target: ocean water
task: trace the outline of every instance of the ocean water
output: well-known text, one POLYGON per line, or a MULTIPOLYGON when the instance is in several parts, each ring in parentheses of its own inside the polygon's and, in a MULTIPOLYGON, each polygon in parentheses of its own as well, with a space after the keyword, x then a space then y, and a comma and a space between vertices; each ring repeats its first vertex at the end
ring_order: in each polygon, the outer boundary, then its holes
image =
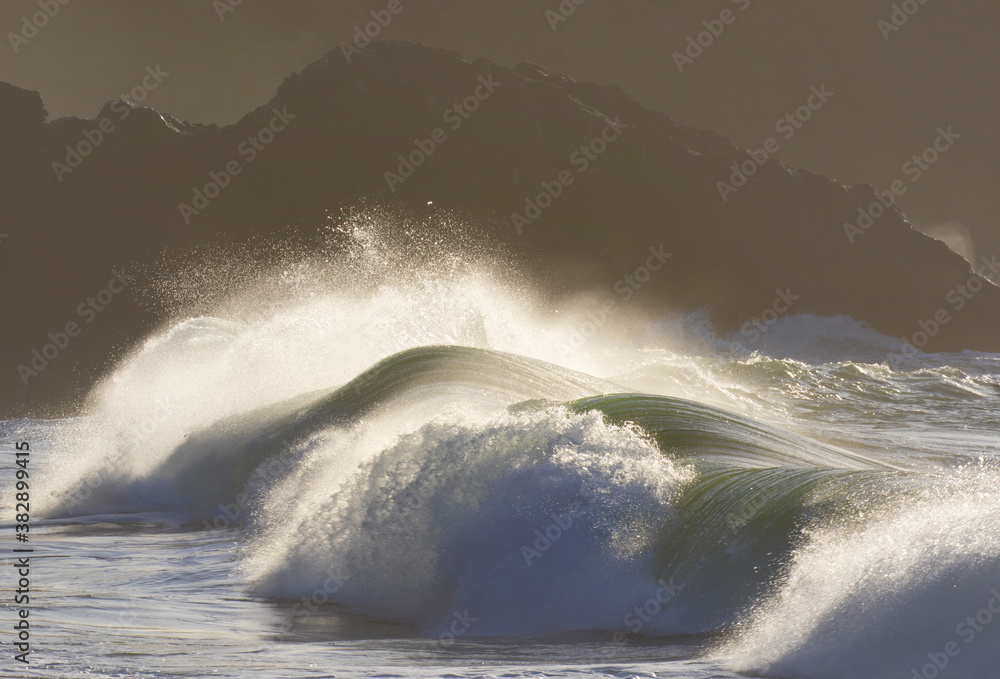
POLYGON ((747 333, 718 338, 700 316, 651 318, 624 309, 620 318, 600 319, 590 298, 555 307, 522 282, 474 267, 378 278, 315 276, 312 265, 273 272, 204 309, 178 302, 174 318, 123 358, 91 396, 86 415, 62 420, 16 420, 0 424, 3 545, 31 549, 30 665, 13 661, 14 574, 3 576, 4 677, 786 677, 796 679, 983 679, 1000 676, 1000 406, 1000 355, 918 355, 890 367, 887 357, 899 344, 848 318, 783 317, 752 343, 747 333), (30 444, 30 540, 14 542, 18 442, 30 444))

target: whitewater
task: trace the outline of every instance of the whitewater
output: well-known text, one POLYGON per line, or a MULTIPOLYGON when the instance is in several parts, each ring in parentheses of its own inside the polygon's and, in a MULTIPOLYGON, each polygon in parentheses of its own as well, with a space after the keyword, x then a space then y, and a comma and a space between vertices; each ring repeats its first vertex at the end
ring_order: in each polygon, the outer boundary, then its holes
MULTIPOLYGON (((408 248, 354 224, 337 232, 338 253, 296 254, 264 266, 245 258, 208 253, 186 268, 170 264, 155 278, 155 303, 169 305, 173 318, 121 357, 91 394, 84 414, 63 419, 3 421, 0 442, 4 542, 14 540, 16 443, 31 446, 32 661, 12 677, 785 677, 791 679, 989 679, 1000 670, 1000 355, 922 354, 892 367, 885 360, 901 343, 851 319, 787 314, 750 341, 746 333, 719 334, 702 314, 656 315, 622 304, 611 318, 596 313, 614 290, 553 298, 503 259, 444 252, 436 241, 408 248)), ((14 624, 13 581, 3 579, 4 627, 14 624)))

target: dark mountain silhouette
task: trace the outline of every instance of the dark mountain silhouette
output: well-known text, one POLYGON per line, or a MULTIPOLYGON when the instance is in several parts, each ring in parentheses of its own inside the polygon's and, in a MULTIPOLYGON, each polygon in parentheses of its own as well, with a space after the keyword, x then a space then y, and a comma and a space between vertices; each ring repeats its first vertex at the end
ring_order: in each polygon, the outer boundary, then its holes
MULTIPOLYGON (((1000 150, 996 121, 1000 113, 1000 95, 995 87, 1000 46, 991 33, 1000 16, 1000 5, 988 0, 958 0, 954 2, 783 0, 774 1, 632 0, 574 2, 558 0, 402 0, 404 11, 379 32, 379 39, 405 40, 458 51, 470 58, 484 57, 509 68, 526 60, 578 80, 620 86, 639 102, 686 124, 716 131, 744 146, 756 145, 772 134, 775 121, 797 108, 813 85, 826 84, 837 96, 780 151, 780 159, 796 167, 806 167, 849 184, 868 183, 883 189, 900 176, 902 165, 931 142, 939 125, 952 125, 964 138, 898 202, 916 227, 929 233, 958 235, 963 252, 973 243, 981 255, 1000 253, 1000 192, 991 190, 1000 150), (682 74, 675 65, 673 55, 727 7, 739 16, 682 74), (551 22, 551 11, 573 10, 566 21, 551 22), (884 28, 895 17, 900 30, 884 28)), ((69 4, 18 53, 0 60, 0 80, 43 91, 53 115, 93 115, 102 104, 135 86, 147 66, 162 63, 171 80, 150 95, 145 104, 185 119, 229 124, 269 98, 283 79, 354 36, 389 0, 210 2, 203 0, 107 0, 79 9, 69 4)), ((17 30, 23 18, 38 11, 38 0, 10 0, 0 7, 0 23, 17 30)))

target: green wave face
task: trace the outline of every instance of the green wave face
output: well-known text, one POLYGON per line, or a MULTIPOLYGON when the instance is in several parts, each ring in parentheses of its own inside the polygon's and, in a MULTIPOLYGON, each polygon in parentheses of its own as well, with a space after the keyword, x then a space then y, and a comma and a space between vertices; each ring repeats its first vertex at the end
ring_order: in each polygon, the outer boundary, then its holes
POLYGON ((879 461, 760 423, 722 409, 691 401, 664 396, 636 394, 612 394, 585 398, 569 403, 568 407, 576 411, 599 410, 612 422, 622 425, 631 423, 639 427, 654 439, 665 454, 678 458, 696 458, 702 461, 744 467, 808 466, 844 469, 897 469, 879 461))
POLYGON ((919 484, 918 479, 888 464, 704 404, 665 396, 637 394, 612 394, 583 398, 566 405, 575 412, 600 411, 610 423, 637 427, 650 437, 665 455, 693 466, 697 475, 676 502, 676 518, 664 526, 655 560, 658 578, 681 587, 669 613, 686 631, 713 631, 733 623, 735 611, 742 611, 766 593, 782 576, 790 557, 808 530, 839 523, 850 524, 873 505, 887 508, 898 503, 919 484))
MULTIPOLYGON (((184 488, 178 497, 187 498, 187 509, 198 514, 232 501, 241 494, 252 474, 266 461, 279 459, 306 439, 322 431, 351 425, 366 415, 402 402, 415 403, 439 397, 455 400, 470 399, 491 400, 503 405, 534 398, 553 403, 620 389, 611 383, 540 361, 499 352, 452 346, 414 348, 388 357, 343 386, 303 395, 262 409, 228 418, 190 436, 153 472, 152 477, 184 488)), ((125 512, 144 493, 131 488, 104 488, 104 496, 125 512)), ((66 516, 68 504, 53 507, 50 516, 66 516)))

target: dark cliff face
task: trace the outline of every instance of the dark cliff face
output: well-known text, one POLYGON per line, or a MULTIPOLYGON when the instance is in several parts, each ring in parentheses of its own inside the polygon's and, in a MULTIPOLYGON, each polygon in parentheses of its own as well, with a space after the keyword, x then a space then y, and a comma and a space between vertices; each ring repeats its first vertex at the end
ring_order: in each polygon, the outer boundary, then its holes
MULTIPOLYGON (((635 103, 619 90, 570 81, 525 64, 512 71, 486 61, 469 62, 450 52, 397 43, 375 43, 347 61, 340 48, 287 80, 272 101, 225 128, 184 123, 153 111, 110 102, 95 120, 65 119, 48 123, 38 94, 0 86, 0 147, 3 157, 0 218, 9 237, 2 242, 5 318, 17 320, 0 345, 6 365, 0 373, 0 412, 7 416, 80 395, 118 354, 164 319, 141 307, 135 296, 123 294, 87 322, 77 305, 109 285, 113 271, 137 270, 162 253, 181 253, 199 244, 240 242, 290 229, 307 242, 328 213, 367 199, 406 208, 428 205, 476 216, 477 228, 558 294, 583 286, 607 287, 644 264, 652 247, 673 254, 664 267, 639 293, 636 301, 654 313, 707 307, 720 332, 731 332, 772 306, 779 288, 797 296, 792 313, 848 314, 891 336, 911 337, 972 274, 966 261, 912 229, 893 207, 850 239, 843 228, 879 200, 870 188, 847 188, 832 180, 771 161, 758 165, 748 153, 715 134, 684 127, 635 103), (73 320, 82 328, 59 357, 25 383, 17 368, 73 320), (718 182, 731 182, 734 162, 753 168, 745 184, 722 199, 718 182), (575 276, 556 275, 573 261, 575 276), (89 152, 76 159, 67 146, 89 152)), ((1000 291, 988 284, 933 340, 930 350, 1000 350, 1000 291)))

